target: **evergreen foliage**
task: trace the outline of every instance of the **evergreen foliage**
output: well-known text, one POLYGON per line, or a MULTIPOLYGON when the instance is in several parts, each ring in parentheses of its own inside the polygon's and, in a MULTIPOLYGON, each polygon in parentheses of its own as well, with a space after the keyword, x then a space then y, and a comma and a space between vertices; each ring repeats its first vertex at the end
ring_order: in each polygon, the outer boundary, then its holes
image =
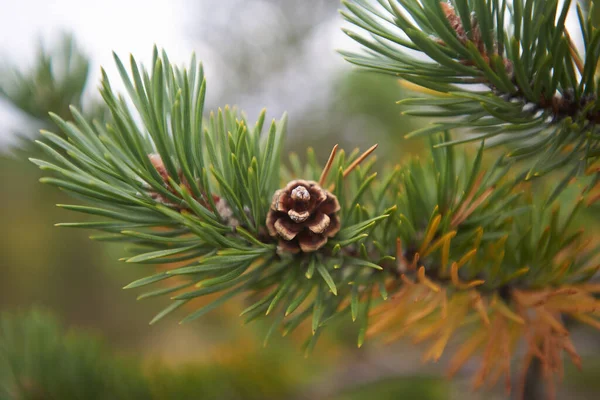
POLYGON ((282 351, 250 350, 238 359, 209 363, 198 362, 171 368, 158 360, 152 361, 144 360, 140 357, 126 357, 118 355, 101 339, 80 329, 66 329, 47 311, 35 310, 25 313, 0 313, 0 399, 40 400, 55 399, 189 399, 193 398, 230 399, 260 399, 285 397, 298 383, 294 368, 285 364, 278 357, 282 351))
MULTIPOLYGON (((47 49, 40 46, 33 68, 29 71, 23 72, 16 66, 3 69, 0 75, 0 95, 19 110, 39 124, 45 126, 52 123, 47 112, 51 111, 66 119, 72 118, 68 107, 74 106, 81 110, 83 106, 83 100, 88 83, 90 64, 89 60, 72 36, 66 34, 57 46, 47 49)), ((86 104, 86 118, 104 118, 104 107, 100 104, 86 104)))
POLYGON ((578 15, 586 53, 579 54, 564 24, 572 1, 540 1, 460 0, 445 2, 434 0, 410 0, 389 1, 347 0, 341 15, 361 31, 347 29, 346 33, 365 49, 363 53, 341 52, 349 62, 368 69, 395 75, 431 91, 432 96, 401 100, 405 114, 436 118, 431 124, 408 135, 414 137, 454 129, 466 132, 464 137, 446 141, 444 145, 486 140, 488 145, 510 144, 507 155, 513 160, 532 159, 526 176, 530 177, 569 164, 574 173, 583 171, 588 163, 599 156, 599 135, 597 125, 600 115, 600 106, 597 100, 600 88, 596 72, 600 49, 597 45, 600 31, 592 24, 591 13, 586 13, 577 5, 578 15))
POLYGON ((140 373, 130 360, 115 358, 108 355, 105 344, 91 337, 73 332, 66 332, 55 319, 45 312, 34 311, 25 315, 17 314, 1 314, 0 319, 0 398, 32 400, 39 399, 116 399, 151 398, 140 373))
POLYGON ((153 319, 153 323, 198 297, 219 293, 219 298, 192 310, 182 322, 194 320, 236 296, 245 296, 249 306, 240 313, 245 322, 268 317, 272 325, 265 341, 276 331, 286 335, 305 323, 311 330, 304 347, 310 352, 323 329, 338 317, 356 321, 359 347, 368 335, 385 335, 389 340, 404 336, 431 343, 423 358, 437 361, 450 341, 466 337, 449 367, 454 373, 479 351, 483 359, 473 384, 494 383, 503 375, 510 390, 510 363, 520 343, 526 343, 521 376, 535 358, 541 361, 546 379, 560 373, 563 350, 578 365, 580 361, 563 320, 569 318, 599 328, 597 293, 600 288, 593 280, 598 267, 596 243, 573 225, 575 216, 585 203, 583 199, 553 207, 552 203, 572 177, 583 170, 598 175, 594 166, 599 150, 596 64, 600 34, 582 11, 579 15, 587 54, 578 56, 563 25, 569 1, 559 9, 556 2, 515 1, 512 7, 500 1, 347 1, 344 17, 369 34, 348 33, 366 48, 365 54, 343 53, 348 60, 363 67, 392 74, 433 91, 433 95, 402 101, 416 108, 406 113, 436 118, 433 124, 411 136, 429 135, 431 145, 427 160, 413 159, 375 173, 374 146, 364 152, 333 149, 327 162, 321 164, 309 148, 304 164, 293 154, 284 159, 286 116, 269 124, 263 111, 252 125, 235 107, 204 113, 206 79, 194 57, 185 69, 170 64, 167 54, 155 49, 150 70, 130 58, 129 69, 114 57, 128 96, 115 94, 105 73, 100 90, 113 121, 105 125, 91 121, 72 107, 73 123, 53 113, 52 118, 64 136, 45 131, 40 144, 47 158, 31 160, 53 176, 41 180, 70 193, 84 204, 59 206, 99 217, 96 221, 65 223, 58 225, 101 230, 93 239, 126 243, 131 254, 122 261, 147 265, 147 274, 125 288, 145 288, 138 298, 169 296, 173 301, 153 319), (269 234, 267 219, 270 208, 278 209, 277 191, 294 179, 312 180, 333 194, 340 203, 341 230, 316 251, 289 252, 269 234), (569 164, 569 172, 555 191, 530 196, 526 178, 569 164), (508 144, 513 148, 491 164, 484 153, 489 144, 508 144), (510 166, 518 159, 531 160, 527 173, 514 175, 510 166), (480 147, 460 152, 451 144, 480 141, 480 147), (454 140, 448 130, 467 130, 473 135, 454 140), (155 273, 154 264, 170 264, 169 268, 155 273))

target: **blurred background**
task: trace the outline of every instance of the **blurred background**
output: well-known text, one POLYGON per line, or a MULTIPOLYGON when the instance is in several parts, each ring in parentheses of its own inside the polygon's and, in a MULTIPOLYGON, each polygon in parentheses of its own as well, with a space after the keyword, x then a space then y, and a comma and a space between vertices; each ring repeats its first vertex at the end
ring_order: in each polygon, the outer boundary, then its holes
MULTIPOLYGON (((255 323, 243 327, 237 316, 244 305, 230 304, 189 325, 178 325, 179 313, 152 327, 147 324, 168 300, 135 301, 135 293, 120 289, 146 272, 138 266, 115 261, 123 254, 120 246, 89 240, 91 232, 53 227, 55 223, 83 219, 53 205, 72 202, 65 194, 37 182, 42 173, 26 159, 39 151, 31 144, 40 128, 57 131, 47 116, 49 110, 69 119, 68 105, 74 104, 91 118, 106 119, 97 91, 102 65, 115 88, 121 87, 112 58, 112 50, 124 59, 132 52, 139 61, 150 62, 153 44, 165 49, 174 63, 188 62, 193 51, 204 64, 208 82, 207 110, 234 104, 245 110, 251 122, 264 106, 272 118, 290 112, 288 151, 297 152, 302 160, 307 146, 313 146, 322 161, 336 142, 345 149, 366 148, 375 143, 386 143, 377 150, 378 157, 392 164, 422 151, 423 143, 402 140, 402 135, 423 123, 403 116, 395 102, 403 97, 403 89, 393 77, 357 72, 334 51, 355 46, 342 32, 337 0, 282 1, 278 0, 121 1, 85 2, 78 1, 0 0, 0 314, 0 354, 11 355, 0 362, 0 399, 47 398, 39 387, 52 369, 66 364, 63 374, 73 387, 97 388, 89 392, 63 390, 63 398, 236 399, 482 399, 505 398, 504 392, 470 393, 468 377, 450 382, 443 378, 443 365, 421 365, 420 353, 404 342, 387 348, 375 343, 357 351, 354 327, 346 323, 329 330, 311 357, 305 359, 295 338, 274 338, 265 349, 262 340, 268 327, 255 323), (8 375, 9 359, 23 364, 31 379, 24 382, 8 375)), ((600 371, 600 362, 591 358, 583 374, 567 373, 569 398, 598 398, 600 382, 592 377, 600 371)))

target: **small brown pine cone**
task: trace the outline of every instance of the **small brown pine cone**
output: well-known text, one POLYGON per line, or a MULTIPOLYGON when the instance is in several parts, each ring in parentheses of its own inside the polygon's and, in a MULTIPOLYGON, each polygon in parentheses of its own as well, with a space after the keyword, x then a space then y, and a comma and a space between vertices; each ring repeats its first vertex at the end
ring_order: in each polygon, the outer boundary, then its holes
POLYGON ((280 251, 295 253, 316 251, 327 243, 328 238, 333 237, 340 229, 340 221, 337 213, 341 208, 335 195, 320 187, 316 181, 294 180, 287 184, 285 188, 276 191, 273 197, 272 203, 266 219, 266 225, 271 236, 279 238, 279 247, 280 251))

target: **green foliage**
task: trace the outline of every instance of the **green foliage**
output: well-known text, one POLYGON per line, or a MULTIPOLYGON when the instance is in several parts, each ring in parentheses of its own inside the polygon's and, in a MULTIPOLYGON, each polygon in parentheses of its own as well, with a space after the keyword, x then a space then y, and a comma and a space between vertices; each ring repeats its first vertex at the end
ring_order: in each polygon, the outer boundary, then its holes
MULTIPOLYGON (((77 110, 72 110, 77 123, 67 123, 53 114, 53 118, 68 139, 43 131, 48 143, 39 143, 54 162, 32 159, 38 166, 61 177, 41 179, 86 200, 89 205, 64 205, 60 207, 111 219, 91 222, 59 224, 63 226, 99 229, 106 233, 94 239, 129 242, 134 255, 124 260, 130 263, 151 264, 177 262, 185 264, 132 282, 127 288, 135 288, 167 280, 175 283, 141 294, 140 299, 169 293, 174 301, 153 322, 197 297, 219 292, 221 297, 188 315, 184 321, 195 319, 236 295, 248 292, 264 294, 242 314, 249 320, 264 314, 274 315, 275 326, 281 325, 284 316, 303 306, 284 326, 288 333, 310 315, 315 333, 352 292, 351 283, 358 279, 370 283, 373 270, 381 269, 380 263, 393 257, 367 255, 364 242, 371 230, 389 215, 383 202, 368 210, 360 204, 382 198, 389 186, 373 185, 375 174, 367 177, 369 166, 358 168, 346 179, 343 174, 358 157, 358 152, 346 156, 342 150, 335 157, 329 181, 342 205, 343 228, 327 247, 328 261, 322 253, 295 257, 277 254, 275 245, 265 233, 265 218, 271 196, 282 183, 279 162, 286 120, 271 123, 268 133, 262 134, 265 114, 261 114, 253 128, 234 110, 227 108, 202 121, 205 82, 202 69, 193 59, 189 69, 181 70, 170 65, 167 56, 155 51, 153 69, 149 72, 132 60, 130 77, 118 57, 116 63, 138 114, 133 116, 126 101, 114 94, 106 77, 102 85, 102 94, 111 112, 114 123, 104 127, 99 124, 89 125, 77 110), (348 253, 339 251, 347 247, 359 249, 348 253)), ((295 170, 294 175, 317 180, 322 169, 311 154, 305 170, 295 170)))
POLYGON ((258 347, 255 352, 236 357, 233 361, 202 364, 192 364, 175 368, 171 368, 160 365, 151 366, 145 374, 148 378, 148 385, 152 399, 192 399, 197 398, 220 399, 236 399, 253 400, 286 398, 297 385, 300 377, 296 375, 293 367, 288 364, 289 359, 281 356, 281 350, 270 351, 258 347))
POLYGON ((42 399, 117 399, 150 398, 146 385, 137 366, 129 360, 113 357, 109 355, 105 344, 91 337, 73 332, 66 332, 50 315, 37 311, 23 315, 3 314, 0 318, 0 398, 33 400, 42 399))
MULTIPOLYGON (((508 168, 500 157, 486 172, 483 168, 483 144, 474 156, 468 153, 458 156, 455 150, 441 146, 450 140, 449 134, 432 138, 430 159, 423 163, 419 159, 383 173, 382 179, 372 172, 373 160, 367 161, 357 150, 347 155, 344 151, 332 152, 327 175, 310 148, 303 165, 295 154, 290 155, 288 170, 280 162, 285 130, 285 116, 263 133, 265 113, 261 113, 253 129, 236 109, 226 108, 202 118, 206 86, 202 68, 193 58, 188 69, 172 67, 165 53, 154 52, 153 68, 148 71, 131 59, 129 74, 119 59, 115 59, 136 113, 132 113, 126 100, 114 93, 105 75, 101 92, 112 114, 113 125, 90 124, 74 108, 75 124, 52 115, 68 140, 49 132, 42 132, 48 142, 38 142, 53 162, 31 159, 42 169, 59 176, 41 179, 83 199, 89 205, 59 205, 67 209, 103 217, 97 221, 59 224, 63 226, 98 229, 104 232, 93 239, 128 243, 131 255, 123 259, 128 263, 145 264, 150 271, 146 276, 127 285, 127 289, 155 286, 139 295, 139 299, 167 295, 173 302, 152 320, 152 324, 196 298, 219 293, 218 297, 193 309, 183 322, 194 320, 234 297, 244 295, 250 303, 241 313, 245 323, 267 315, 273 323, 264 342, 277 330, 287 335, 307 320, 312 332, 304 348, 311 351, 323 327, 340 317, 349 317, 357 323, 359 347, 364 342, 370 306, 387 299, 400 274, 419 276, 421 264, 432 279, 449 279, 451 263, 464 264, 482 246, 503 246, 508 264, 497 277, 494 268, 503 258, 479 259, 459 274, 464 279, 489 279, 485 290, 498 290, 509 280, 521 277, 524 268, 548 263, 562 247, 552 245, 573 239, 553 222, 550 232, 538 240, 547 242, 549 254, 538 253, 522 246, 536 242, 539 217, 523 219, 518 216, 531 208, 532 202, 522 200, 507 176, 508 168), (272 194, 291 179, 319 180, 339 199, 342 230, 317 252, 292 255, 278 250, 274 239, 268 236, 265 221, 272 194), (531 231, 534 236, 526 240, 514 235, 531 231), (155 264, 166 265, 153 274, 155 264)), ((520 280, 535 288, 543 281, 520 280)))
MULTIPOLYGON (((11 67, 2 72, 0 83, 0 95, 31 118, 45 126, 50 125, 51 121, 48 115, 50 111, 66 119, 72 118, 69 109, 71 105, 81 109, 89 75, 89 60, 71 36, 65 35, 59 44, 49 50, 40 47, 32 69, 24 73, 17 67, 11 67)), ((104 109, 100 104, 86 105, 87 117, 103 117, 104 109)))
POLYGON ((130 358, 119 357, 101 340, 90 334, 71 329, 67 330, 49 313, 37 310, 28 313, 0 314, 0 398, 25 400, 74 399, 189 399, 193 398, 236 399, 284 398, 299 381, 293 366, 286 365, 285 358, 281 358, 281 350, 252 352, 245 357, 224 362, 197 363, 171 368, 158 361, 152 361, 149 367, 140 357, 130 358))
POLYGON ((344 53, 348 60, 365 68, 393 74, 435 92, 432 96, 402 100, 413 107, 405 114, 443 118, 411 135, 430 135, 431 145, 425 159, 413 158, 374 174, 373 148, 347 154, 335 146, 325 167, 310 148, 303 164, 295 153, 282 161, 287 116, 266 125, 264 110, 251 125, 244 114, 231 107, 204 114, 206 83, 201 65, 193 57, 187 69, 173 66, 165 53, 155 49, 150 70, 130 58, 129 70, 114 56, 128 97, 115 94, 105 73, 100 91, 113 121, 104 126, 71 107, 74 123, 53 113, 51 117, 64 136, 45 131, 40 145, 47 158, 30 160, 52 175, 41 180, 68 192, 85 204, 59 205, 65 209, 94 215, 98 220, 58 225, 101 230, 93 239, 129 244, 125 262, 143 265, 145 275, 124 288, 145 290, 138 299, 168 295, 172 301, 151 323, 182 307, 189 313, 182 322, 192 321, 235 297, 244 296, 247 306, 240 314, 245 322, 268 317, 270 325, 265 344, 276 331, 286 335, 305 325, 310 332, 303 348, 310 352, 324 328, 342 317, 355 322, 360 348, 369 332, 390 328, 392 338, 411 333, 415 339, 434 341, 424 358, 438 360, 452 335, 465 327, 475 333, 464 345, 453 368, 458 369, 479 348, 486 347, 478 384, 489 378, 491 366, 502 364, 494 375, 510 377, 509 360, 518 340, 526 336, 530 357, 554 360, 565 349, 576 364, 579 360, 560 317, 568 316, 598 327, 596 285, 588 284, 599 267, 593 264, 598 251, 571 225, 583 202, 579 200, 562 218, 558 208, 549 208, 573 177, 597 158, 599 143, 595 123, 600 114, 596 104, 598 87, 595 76, 598 31, 581 16, 588 52, 580 64, 563 26, 566 7, 543 8, 538 1, 515 2, 510 11, 505 2, 453 1, 455 7, 434 1, 345 2, 344 17, 369 33, 369 38, 347 32, 367 49, 365 54, 344 53), (340 203, 341 230, 316 251, 291 254, 270 235, 266 222, 269 210, 280 209, 278 189, 295 179, 313 180, 333 194, 340 203), (566 164, 572 168, 552 193, 527 196, 523 180, 566 164), (484 148, 507 143, 515 148, 491 164, 484 156, 484 148), (530 159, 529 170, 515 177, 509 173, 514 160, 530 159), (460 153, 451 144, 480 141, 479 150, 460 153), (454 141, 448 131, 452 129, 468 130, 475 135, 454 141), (499 347, 495 329, 511 342, 499 347), (505 24, 510 12, 515 29, 505 24), (582 64, 579 76, 572 66, 582 64), (539 350, 537 343, 553 343, 539 350))
POLYGON ((578 55, 565 28, 565 18, 571 2, 516 1, 511 6, 505 1, 479 1, 457 0, 446 3, 435 0, 420 1, 412 0, 385 1, 353 0, 344 2, 346 8, 341 15, 361 31, 345 30, 348 35, 362 45, 364 53, 341 52, 352 63, 368 69, 395 75, 433 92, 433 96, 419 97, 400 101, 406 108, 405 114, 437 118, 431 124, 408 135, 414 137, 454 129, 464 132, 464 138, 445 141, 444 146, 485 139, 488 146, 510 144, 513 148, 507 153, 512 160, 532 159, 526 178, 570 163, 581 171, 590 160, 598 157, 600 148, 599 133, 596 126, 600 113, 600 106, 597 100, 600 89, 596 75, 596 66, 600 53, 599 41, 600 31, 591 23, 590 16, 579 9, 580 24, 585 46, 585 55, 578 55))
POLYGON ((417 398, 424 400, 439 400, 449 398, 447 385, 442 381, 432 378, 417 376, 412 376, 401 379, 385 379, 370 383, 353 389, 333 398, 335 400, 359 400, 369 398, 376 398, 382 400, 409 399, 417 398))

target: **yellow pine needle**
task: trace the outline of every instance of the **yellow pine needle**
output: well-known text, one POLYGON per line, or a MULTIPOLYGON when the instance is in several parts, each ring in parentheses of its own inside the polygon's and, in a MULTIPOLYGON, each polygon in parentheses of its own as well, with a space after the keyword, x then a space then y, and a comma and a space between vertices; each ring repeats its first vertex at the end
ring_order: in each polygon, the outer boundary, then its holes
POLYGON ((499 299, 496 297, 494 302, 492 306, 495 310, 508 319, 521 325, 525 325, 525 320, 520 316, 514 312, 505 304, 503 300, 499 299))
POLYGON ((384 344, 389 344, 394 342, 400 339, 406 335, 407 333, 407 329, 403 328, 389 335, 384 339, 384 344))
POLYGON ((509 282, 529 272, 530 268, 528 267, 524 267, 519 269, 504 279, 504 282, 509 282))
POLYGON ((482 227, 481 226, 476 229, 476 236, 473 248, 479 248, 481 243, 482 238, 484 231, 482 227))
POLYGON ((421 326, 419 327, 418 331, 414 334, 413 339, 413 343, 420 343, 430 338, 440 331, 445 325, 447 321, 442 319, 438 319, 440 320, 433 321, 427 325, 421 326))
POLYGON ((457 264, 457 268, 461 268, 463 266, 470 260, 474 257, 477 252, 477 248, 474 248, 466 253, 458 262, 457 264))
POLYGON ((323 170, 319 180, 319 186, 323 186, 330 170, 336 155, 338 147, 337 143, 333 148, 331 152, 327 162, 323 170))
POLYGON ((450 247, 451 240, 448 240, 444 242, 442 249, 441 260, 441 264, 440 275, 443 277, 447 276, 447 269, 449 261, 449 257, 450 247))
POLYGON ((425 267, 421 266, 418 271, 418 277, 419 283, 423 284, 424 285, 433 291, 437 293, 441 290, 439 286, 437 285, 426 276, 425 271, 425 267))
POLYGON ((444 332, 424 354, 423 359, 424 362, 431 361, 437 362, 442 355, 445 349, 453 330, 447 328, 444 332))
POLYGON ((423 240, 420 248, 418 252, 420 253, 424 253, 427 247, 433 238, 441 221, 441 215, 439 214, 433 218, 427 229, 423 240))
POLYGON ((538 316, 546 323, 556 332, 562 335, 567 336, 569 333, 562 323, 557 320, 553 315, 544 309, 538 309, 537 312, 538 316))
POLYGON ((596 329, 600 330, 600 321, 590 316, 580 313, 575 313, 577 314, 572 314, 571 316, 576 319, 583 323, 584 323, 593 327, 596 329))
POLYGON ((439 319, 444 324, 440 328, 440 335, 439 337, 425 354, 424 357, 424 361, 432 360, 437 362, 443 353, 450 338, 454 332, 462 323, 469 310, 468 302, 465 302, 466 298, 460 295, 455 297, 451 303, 452 310, 449 314, 449 320, 439 319))
POLYGON ((448 247, 451 240, 451 239, 455 237, 457 232, 455 231, 450 231, 437 240, 432 246, 430 246, 424 251, 422 256, 425 257, 431 253, 447 243, 448 243, 448 247))
POLYGON ((439 307, 441 300, 440 296, 436 296, 426 305, 423 308, 408 315, 404 323, 405 326, 408 326, 425 318, 435 311, 439 307))
POLYGON ((385 314, 376 321, 369 326, 366 333, 367 336, 372 336, 380 333, 391 325, 395 320, 399 319, 398 313, 390 312, 385 314))
POLYGON ((442 291, 442 296, 441 315, 442 319, 446 319, 448 315, 448 300, 447 296, 446 291, 444 288, 442 291))
POLYGON ((458 275, 458 265, 455 261, 451 267, 451 279, 453 283, 457 288, 462 289, 469 289, 481 285, 486 282, 483 280, 476 280, 465 282, 461 281, 458 275))
POLYGON ((377 334, 389 326, 392 322, 402 320, 410 308, 406 304, 409 290, 402 288, 400 297, 396 298, 392 301, 384 303, 369 313, 369 317, 378 316, 373 323, 369 325, 367 332, 368 336, 377 334), (376 310, 378 313, 371 313, 376 310))
POLYGON ((517 302, 517 303, 523 307, 528 308, 540 306, 544 304, 548 297, 548 291, 527 292, 518 290, 513 290, 513 297, 517 302))
POLYGON ((413 303, 416 303, 427 300, 427 299, 432 297, 436 293, 426 286, 419 283, 418 285, 415 285, 416 290, 414 291, 416 292, 412 300, 413 303))
POLYGON ((582 293, 580 294, 576 294, 567 298, 562 297, 549 299, 546 306, 549 309, 563 313, 593 313, 600 310, 600 302, 593 297, 582 293))
POLYGON ((488 336, 488 332, 487 329, 479 329, 477 332, 469 337, 454 354, 449 363, 449 367, 447 373, 449 377, 453 377, 464 365, 481 346, 485 341, 488 336))
POLYGON ((482 359, 482 364, 478 372, 475 376, 473 382, 473 388, 477 389, 481 387, 485 381, 486 378, 489 374, 491 368, 494 364, 496 360, 495 353, 497 352, 497 348, 498 342, 497 337, 499 333, 496 329, 490 329, 490 335, 485 348, 482 359))
POLYGON ((523 291, 515 290, 514 295, 515 299, 523 306, 529 308, 542 306, 546 304, 550 298, 563 295, 572 295, 578 293, 577 289, 570 287, 565 287, 552 291, 548 290, 527 292, 523 291))
POLYGON ((488 312, 484 302, 482 298, 477 292, 473 291, 472 293, 473 307, 479 315, 482 320, 486 326, 490 326, 490 321, 488 317, 488 312))
POLYGON ((508 235, 504 235, 493 244, 493 251, 497 251, 499 249, 504 248, 506 242, 508 238, 508 235))

